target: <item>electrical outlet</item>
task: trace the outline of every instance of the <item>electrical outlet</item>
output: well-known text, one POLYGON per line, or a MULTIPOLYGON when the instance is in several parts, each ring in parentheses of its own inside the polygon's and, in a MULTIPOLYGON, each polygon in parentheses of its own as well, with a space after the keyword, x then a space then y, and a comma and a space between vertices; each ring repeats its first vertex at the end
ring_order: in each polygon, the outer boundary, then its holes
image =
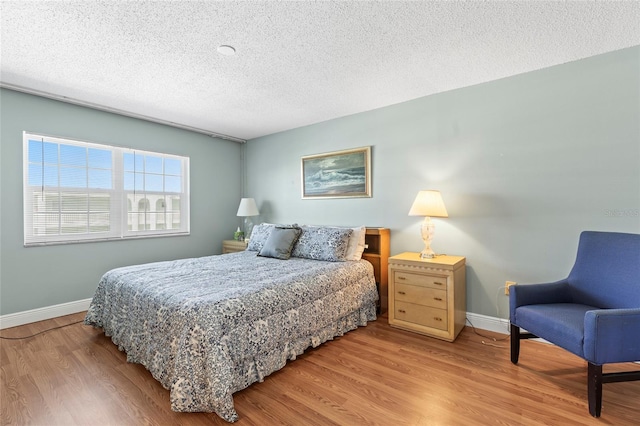
POLYGON ((518 282, 510 281, 506 281, 505 284, 505 295, 509 295, 510 291, 510 287, 518 284, 516 283, 518 282))

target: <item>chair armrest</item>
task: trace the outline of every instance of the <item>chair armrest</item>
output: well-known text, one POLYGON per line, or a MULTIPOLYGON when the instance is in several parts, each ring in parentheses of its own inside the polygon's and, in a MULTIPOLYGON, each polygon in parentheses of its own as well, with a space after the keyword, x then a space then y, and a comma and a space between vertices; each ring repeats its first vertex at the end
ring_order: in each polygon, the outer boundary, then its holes
POLYGON ((588 361, 598 365, 608 363, 640 361, 640 307, 631 309, 606 309, 589 311, 585 314, 584 323, 584 356, 588 361))
POLYGON ((510 319, 515 318, 515 309, 520 306, 538 304, 571 303, 570 290, 566 279, 554 283, 523 285, 514 286, 510 287, 509 301, 510 307, 510 319))

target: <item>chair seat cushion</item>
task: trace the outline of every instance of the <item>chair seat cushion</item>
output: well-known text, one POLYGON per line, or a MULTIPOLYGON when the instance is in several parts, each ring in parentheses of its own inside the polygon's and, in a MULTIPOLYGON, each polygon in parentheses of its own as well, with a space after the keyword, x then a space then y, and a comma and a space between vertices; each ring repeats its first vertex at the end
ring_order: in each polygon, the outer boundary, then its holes
POLYGON ((562 303, 558 304, 528 305, 518 307, 515 311, 515 318, 511 321, 516 325, 579 356, 584 358, 583 342, 584 338, 584 318, 587 311, 600 309, 597 307, 579 304, 562 303))

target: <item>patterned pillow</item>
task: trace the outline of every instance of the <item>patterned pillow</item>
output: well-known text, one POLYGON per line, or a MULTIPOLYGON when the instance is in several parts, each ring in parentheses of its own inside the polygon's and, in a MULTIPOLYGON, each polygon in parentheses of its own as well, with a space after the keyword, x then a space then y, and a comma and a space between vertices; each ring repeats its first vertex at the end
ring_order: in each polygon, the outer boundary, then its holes
POLYGON ((260 251, 264 245, 264 244, 270 235, 272 230, 275 228, 275 224, 265 223, 261 223, 261 224, 254 226, 253 230, 252 230, 249 243, 246 250, 251 251, 260 251))
POLYGON ((345 261, 348 244, 354 229, 349 228, 323 227, 315 226, 302 226, 302 232, 291 254, 294 257, 328 261, 345 261))

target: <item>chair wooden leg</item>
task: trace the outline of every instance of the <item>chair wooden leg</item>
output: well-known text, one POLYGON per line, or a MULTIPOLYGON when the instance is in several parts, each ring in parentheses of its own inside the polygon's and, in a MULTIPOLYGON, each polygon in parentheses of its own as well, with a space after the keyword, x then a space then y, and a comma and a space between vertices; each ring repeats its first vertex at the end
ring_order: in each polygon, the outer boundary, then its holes
POLYGON ((588 362, 588 402, 590 414, 594 417, 600 417, 602 401, 602 386, 603 380, 602 365, 596 365, 588 362))
POLYGON ((520 327, 519 327, 511 323, 510 328, 510 339, 511 361, 514 365, 518 363, 520 347, 520 327))

